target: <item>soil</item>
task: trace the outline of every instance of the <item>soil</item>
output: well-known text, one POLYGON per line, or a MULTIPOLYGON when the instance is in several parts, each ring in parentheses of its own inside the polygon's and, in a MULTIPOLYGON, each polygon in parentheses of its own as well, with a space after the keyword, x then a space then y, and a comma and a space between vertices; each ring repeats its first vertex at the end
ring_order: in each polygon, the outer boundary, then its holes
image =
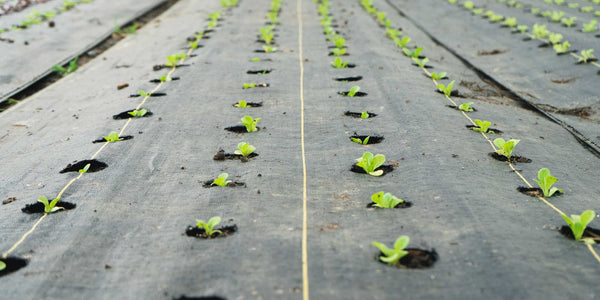
MULTIPOLYGON (((346 116, 357 118, 361 118, 362 114, 362 112, 355 112, 347 111, 343 114, 346 116)), ((369 115, 369 119, 377 116, 377 114, 367 111, 368 115, 369 115)))
MULTIPOLYGON (((122 140, 119 141, 124 141, 129 140, 134 138, 133 136, 129 135, 124 135, 126 136, 122 136, 118 137, 122 140)), ((95 140, 91 143, 102 143, 107 142, 106 139, 102 138, 95 140)))
MULTIPOLYGON (((402 269, 427 269, 432 267, 438 259, 439 257, 434 248, 430 251, 412 248, 404 249, 409 252, 406 256, 402 257, 399 261, 395 266, 402 269)), ((383 264, 389 265, 378 258, 384 254, 380 252, 376 257, 377 261, 383 264)))
MULTIPOLYGON (((364 92, 359 91, 355 93, 354 97, 364 97, 368 95, 368 94, 364 92)), ((338 92, 339 95, 348 96, 349 91, 344 91, 342 92, 338 92)))
POLYGON ((369 135, 354 135, 349 137, 352 142, 354 143, 352 140, 352 138, 359 139, 362 141, 363 141, 368 137, 369 139, 367 143, 367 145, 373 144, 377 144, 381 143, 384 139, 384 137, 383 136, 369 135))
MULTIPOLYGON (((192 225, 188 226, 185 232, 185 235, 192 237, 204 239, 209 239, 206 234, 204 228, 200 228, 196 226, 190 226, 192 225)), ((210 239, 219 238, 224 238, 233 234, 238 231, 237 230, 237 225, 233 225, 229 226, 223 226, 215 229, 222 231, 222 234, 214 233, 210 238, 210 239)))
POLYGON ((7 275, 16 271, 24 267, 28 264, 28 260, 16 257, 6 257, 8 258, 4 258, 0 259, 0 261, 4 262, 6 264, 6 268, 4 270, 0 271, 0 277, 7 275))
MULTIPOLYGON (((401 209, 408 208, 412 207, 412 202, 405 201, 401 203, 400 203, 393 208, 397 209, 401 209)), ((366 205, 367 208, 379 209, 383 209, 381 208, 373 205, 377 204, 374 202, 372 202, 366 205)))
MULTIPOLYGON (((525 157, 518 156, 512 155, 510 158, 510 162, 513 163, 530 163, 533 161, 532 160, 525 157)), ((499 154, 495 152, 490 152, 489 155, 490 156, 499 161, 506 162, 509 160, 506 157, 506 156, 499 154)))
MULTIPOLYGON (((131 109, 112 116, 113 119, 116 120, 122 120, 131 118, 135 118, 137 117, 133 117, 128 113, 135 111, 135 109, 131 109)), ((149 117, 153 115, 153 114, 151 111, 147 110, 147 113, 142 117, 149 117)), ((143 109, 145 108, 140 108, 143 109)))
MULTIPOLYGON (((395 168, 391 165, 383 165, 375 169, 375 171, 382 170, 383 170, 383 174, 380 176, 384 176, 388 173, 392 172, 394 169, 395 168)), ((367 174, 362 167, 358 167, 356 164, 353 164, 350 170, 351 171, 355 173, 363 174, 367 174)))
MULTIPOLYGON (((582 236, 582 238, 591 238, 597 241, 598 242, 600 242, 600 230, 595 228, 587 227, 584 232, 582 236)), ((573 233, 570 227, 566 225, 564 225, 559 228, 559 232, 564 236, 572 240, 575 240, 573 233)))
MULTIPOLYGON (((45 213, 45 208, 44 204, 40 202, 30 204, 26 204, 26 206, 22 208, 22 212, 29 214, 40 213, 45 213)), ((75 208, 76 204, 68 202, 60 201, 59 200, 55 206, 56 207, 63 207, 64 209, 56 211, 56 212, 60 212, 64 210, 71 210, 75 208)), ((51 199, 48 200, 51 201, 51 199)))
POLYGON ((342 82, 353 82, 362 80, 364 78, 361 76, 352 76, 350 77, 340 77, 334 78, 334 80, 342 82))
POLYGON ((11 203, 17 200, 17 198, 15 197, 10 197, 2 201, 2 205, 10 204, 11 203))
MULTIPOLYGON (((232 126, 224 128, 226 130, 231 132, 240 133, 249 133, 246 128, 246 126, 242 125, 234 125, 236 126, 232 126)), ((260 131, 260 128, 257 127, 257 131, 260 131)))
MULTIPOLYGON (((489 127, 487 131, 485 133, 497 134, 499 135, 503 133, 502 131, 495 128, 493 128, 489 127)), ((479 126, 471 125, 466 125, 466 128, 470 130, 473 130, 473 128, 479 128, 479 126)))
POLYGON ((95 159, 93 160, 85 160, 76 162, 72 164, 69 164, 62 170, 58 173, 77 172, 79 172, 79 170, 83 169, 87 164, 91 164, 87 172, 90 173, 96 172, 100 171, 104 169, 109 166, 105 163, 95 159))
POLYGON ((259 156, 259 154, 255 152, 252 153, 245 157, 243 155, 237 154, 225 153, 224 150, 220 150, 214 155, 213 160, 219 161, 230 160, 241 160, 242 162, 246 162, 250 159, 259 156))
POLYGON ((249 70, 246 72, 247 74, 256 75, 268 74, 272 72, 274 70, 272 69, 264 69, 262 70, 249 70))

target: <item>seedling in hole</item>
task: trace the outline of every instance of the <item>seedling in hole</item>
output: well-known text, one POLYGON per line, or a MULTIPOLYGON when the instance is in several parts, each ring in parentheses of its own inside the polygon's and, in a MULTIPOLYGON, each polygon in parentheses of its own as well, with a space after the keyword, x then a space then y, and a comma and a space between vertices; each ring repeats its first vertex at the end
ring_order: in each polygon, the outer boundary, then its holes
POLYGON ((570 47, 572 45, 567 41, 566 41, 561 44, 557 44, 553 45, 553 47, 556 53, 559 54, 566 53, 570 47))
POLYGON ((402 49, 406 56, 413 58, 418 58, 419 56, 419 55, 423 49, 423 47, 419 47, 412 51, 407 48, 402 48, 402 49))
POLYGON ((180 54, 175 54, 167 56, 167 63, 165 63, 165 66, 170 67, 176 67, 178 63, 179 60, 184 59, 186 58, 186 54, 182 53, 180 54))
POLYGON ((562 41, 563 37, 562 34, 556 33, 551 33, 549 36, 550 43, 554 45, 554 44, 558 44, 562 41))
POLYGON ((78 3, 74 1, 67 0, 63 0, 63 3, 60 9, 60 11, 66 11, 76 6, 78 3))
POLYGON ((342 68, 346 68, 349 62, 347 61, 343 62, 341 58, 335 58, 335 59, 331 64, 334 68, 338 68, 338 69, 342 68))
POLYGON ((165 82, 172 81, 172 78, 169 76, 161 76, 160 79, 161 82, 165 82))
POLYGON ((447 73, 448 72, 440 72, 439 74, 435 72, 432 72, 430 76, 431 76, 432 79, 436 80, 440 80, 446 77, 447 73))
POLYGON ((268 14, 268 18, 271 23, 271 25, 275 25, 280 23, 277 19, 278 17, 276 12, 269 12, 268 14))
POLYGON ((590 22, 586 24, 583 24, 582 32, 595 32, 597 29, 597 25, 596 27, 597 21, 595 20, 590 20, 590 22))
POLYGON ((509 161, 515 146, 521 141, 516 139, 511 139, 508 141, 506 141, 502 138, 498 138, 493 141, 494 145, 501 149, 494 151, 500 155, 504 155, 509 161))
POLYGON ((404 200, 396 197, 390 193, 385 193, 382 191, 371 196, 371 200, 376 204, 372 205, 377 207, 384 208, 395 208, 398 204, 403 203, 404 203, 404 200))
POLYGON ((466 9, 470 10, 474 9, 474 3, 471 1, 466 1, 463 5, 466 9))
POLYGON ((256 57, 254 58, 252 58, 251 61, 253 62, 257 62, 261 61, 261 59, 256 57))
POLYGON ((191 49, 197 49, 198 47, 199 40, 197 38, 197 40, 192 42, 188 42, 189 45, 191 49))
POLYGON ((406 36, 401 39, 394 39, 394 41, 399 48, 405 48, 407 44, 411 41, 411 38, 406 36))
POLYGON ((455 81, 452 81, 446 86, 442 84, 437 84, 437 88, 447 96, 449 97, 451 94, 453 86, 455 81))
POLYGON ((579 58, 579 62, 584 63, 588 63, 590 59, 594 59, 596 57, 591 53, 595 50, 591 49, 587 49, 589 50, 582 50, 581 53, 582 58, 579 58))
POLYGON ((542 190, 543 192, 544 197, 550 197, 558 191, 558 192, 563 193, 563 190, 555 187, 552 187, 553 184, 559 180, 555 177, 551 176, 549 169, 545 168, 543 168, 539 170, 538 174, 538 178, 539 180, 534 179, 538 184, 542 190))
POLYGON ((391 28, 387 28, 386 30, 386 34, 389 38, 394 39, 398 38, 402 33, 402 31, 398 29, 391 28))
POLYGON ((540 13, 540 9, 538 8, 531 8, 530 12, 535 15, 541 14, 540 13))
POLYGON ((473 15, 481 15, 483 13, 484 9, 482 8, 477 8, 472 10, 473 15))
POLYGON ((467 112, 471 112, 475 110, 470 106, 474 104, 474 102, 469 102, 467 103, 460 104, 458 108, 462 111, 467 112))
POLYGON ((138 90, 138 94, 142 97, 151 97, 151 93, 147 93, 144 91, 140 90, 139 92, 138 90))
POLYGON ((364 140, 362 140, 359 138, 357 138, 351 137, 351 140, 356 143, 364 145, 367 145, 369 141, 370 137, 371 136, 367 136, 364 140))
POLYGON ((134 23, 133 25, 126 27, 123 29, 123 33, 131 35, 131 34, 135 34, 137 32, 139 25, 138 23, 134 23))
POLYGON ((216 22, 211 20, 211 21, 208 22, 207 27, 209 29, 215 28, 217 24, 216 22))
POLYGON ((235 150, 235 154, 241 155, 244 157, 248 157, 248 155, 252 154, 256 149, 256 148, 248 143, 244 142, 240 142, 237 146, 239 150, 235 150))
POLYGON ((271 44, 274 37, 274 33, 272 31, 273 27, 271 26, 263 28, 261 28, 259 29, 261 36, 261 37, 265 42, 265 43, 269 45, 271 44))
POLYGON ((216 180, 215 178, 211 184, 212 185, 222 186, 226 186, 233 181, 230 180, 227 180, 227 179, 229 175, 227 173, 221 173, 216 180))
POLYGON ((343 37, 337 35, 333 37, 333 41, 337 49, 338 48, 343 48, 345 44, 345 40, 346 41, 343 37))
POLYGON ((494 14, 495 15, 490 16, 490 20, 493 22, 499 22, 505 19, 504 18, 502 15, 498 15, 494 14))
POLYGON ((86 173, 89 169, 91 165, 92 164, 87 163, 89 164, 86 164, 84 168, 79 170, 78 172, 81 173, 86 173))
POLYGON ((370 116, 367 111, 365 111, 361 113, 361 119, 366 119, 370 117, 370 116))
POLYGON ((590 13, 594 11, 594 8, 591 6, 585 6, 580 8, 581 12, 590 13))
POLYGON ((6 268, 6 264, 4 262, 0 261, 0 271, 2 271, 6 268))
POLYGON ((256 83, 243 83, 243 89, 248 89, 256 87, 256 83))
POLYGON ((336 48, 332 49, 332 52, 333 56, 344 56, 342 55, 346 54, 346 48, 336 48))
POLYGON ((572 27, 573 26, 576 19, 576 17, 571 17, 569 18, 563 18, 561 19, 561 23, 568 27, 572 27))
POLYGON ((430 61, 429 60, 428 58, 421 59, 414 57, 413 56, 413 61, 421 68, 425 68, 426 63, 430 61))
POLYGON ((122 140, 122 138, 120 138, 118 133, 116 132, 111 132, 109 135, 109 136, 103 138, 108 142, 114 142, 122 140))
POLYGON ((550 34, 549 30, 543 25, 534 24, 533 27, 533 34, 531 37, 532 39, 539 38, 537 39, 542 39, 547 38, 550 34))
POLYGON ((196 220, 197 224, 195 225, 199 228, 203 228, 207 237, 210 238, 215 234, 219 234, 218 235, 222 234, 222 231, 218 230, 215 230, 214 227, 218 225, 221 221, 221 217, 216 216, 209 219, 208 223, 207 223, 202 220, 196 220))
POLYGON ((262 47, 264 51, 264 52, 268 53, 272 53, 272 52, 276 51, 276 49, 278 48, 267 45, 263 45, 262 47))
POLYGON ((520 33, 525 34, 528 30, 529 29, 527 25, 519 25, 518 24, 517 29, 520 33))
POLYGON ((246 108, 247 106, 247 102, 243 100, 240 101, 233 106, 241 108, 246 108))
MULTIPOLYGON (((477 119, 473 121, 478 127, 471 128, 475 131, 484 132, 484 133, 488 132, 489 127, 491 126, 491 122, 487 121, 482 121, 477 119)), ((490 131, 490 133, 493 133, 493 131, 490 131)))
MULTIPOLYGON (((380 260, 389 264, 390 265, 396 265, 402 257, 406 256, 409 252, 404 250, 408 245, 410 240, 408 236, 401 236, 395 241, 393 250, 387 247, 387 246, 381 243, 376 242, 372 242, 372 246, 373 245, 379 249, 384 255, 379 257, 380 260)), ((451 1, 456 1, 454 0, 448 0, 451 1)))
POLYGON ((52 67, 54 72, 56 72, 61 76, 63 77, 73 72, 77 69, 77 63, 78 57, 75 57, 74 59, 69 62, 69 66, 67 68, 57 65, 56 65, 52 67))
POLYGON ((579 8, 579 4, 577 3, 569 3, 568 6, 570 8, 575 9, 579 8))
POLYGON ((352 97, 354 97, 356 94, 360 89, 360 87, 358 86, 353 86, 347 94, 347 96, 352 97))
POLYGON ((385 162, 385 156, 381 154, 374 155, 370 152, 365 152, 362 157, 357 159, 357 166, 362 168, 368 174, 374 176, 379 176, 383 175, 383 170, 374 171, 379 167, 385 162))
POLYGON ((58 202, 59 202, 60 198, 57 198, 49 202, 47 198, 42 196, 41 198, 40 196, 38 202, 40 202, 44 204, 44 212, 47 213, 51 213, 65 208, 62 207, 55 207, 58 202))
POLYGON ((508 27, 513 28, 517 26, 517 22, 516 18, 512 17, 513 18, 508 18, 503 22, 503 26, 504 25, 508 27))
POLYGON ((246 128, 247 132, 254 132, 258 130, 257 127, 257 125, 258 121, 262 119, 262 118, 253 119, 251 116, 244 116, 241 120, 242 126, 243 124, 246 128))
POLYGON ((146 115, 147 114, 147 110, 145 109, 141 109, 139 110, 135 110, 127 113, 133 117, 142 117, 146 115))
POLYGON ((217 12, 213 12, 208 15, 209 19, 214 22, 217 22, 220 17, 221 17, 221 12, 219 11, 215 11, 217 12))
MULTIPOLYGON (((591 210, 586 210, 580 215, 571 215, 571 218, 565 215, 561 215, 571 229, 573 233, 574 237, 576 241, 580 241, 585 230, 588 224, 593 220, 595 216, 595 212, 591 210)), ((589 240, 590 243, 594 243, 593 240, 589 240)))

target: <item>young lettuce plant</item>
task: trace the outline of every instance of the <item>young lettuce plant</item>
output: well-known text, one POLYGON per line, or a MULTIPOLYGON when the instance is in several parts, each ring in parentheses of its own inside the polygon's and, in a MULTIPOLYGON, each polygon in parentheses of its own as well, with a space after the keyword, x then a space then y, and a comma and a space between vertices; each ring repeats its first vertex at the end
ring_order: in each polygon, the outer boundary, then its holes
POLYGON ((256 83, 243 83, 243 89, 248 89, 256 87, 256 83))
POLYGON ((379 176, 383 175, 383 170, 375 170, 379 167, 384 164, 385 160, 385 156, 381 154, 374 155, 370 152, 365 152, 361 158, 356 159, 357 163, 358 161, 357 166, 362 168, 368 174, 374 176, 379 176))
POLYGON ((78 57, 75 57, 74 59, 69 62, 69 66, 67 68, 57 65, 56 65, 52 67, 53 71, 57 73, 62 77, 63 77, 73 72, 77 69, 77 63, 78 57))
POLYGON ((257 128, 257 124, 260 119, 261 121, 261 118, 254 119, 250 116, 244 116, 241 120, 242 126, 243 124, 246 128, 247 132, 254 132, 258 130, 257 128))
POLYGON ((368 136, 363 140, 362 140, 359 138, 357 138, 351 137, 351 140, 356 143, 363 145, 367 145, 370 139, 370 136, 368 136))
POLYGON ((338 57, 339 58, 335 58, 335 60, 330 64, 335 68, 339 68, 337 69, 346 68, 349 62, 347 61, 342 61, 342 59, 338 57))
POLYGON ((455 82, 456 81, 452 81, 446 86, 443 84, 437 84, 437 88, 447 96, 449 97, 451 94, 453 86, 455 82))
POLYGON ((432 72, 430 77, 435 80, 440 80, 446 77, 447 73, 448 72, 439 72, 441 73, 432 72))
POLYGON ((402 257, 406 256, 409 252, 404 250, 409 244, 410 240, 408 236, 401 236, 394 242, 394 248, 392 249, 381 243, 375 242, 371 243, 380 250, 384 255, 379 257, 380 260, 389 264, 390 265, 396 265, 402 257))
POLYGON ((267 53, 271 53, 276 51, 277 49, 278 48, 268 45, 263 45, 262 47, 264 52, 267 53))
POLYGON ((214 179, 211 185, 224 186, 226 186, 233 181, 230 180, 227 180, 228 176, 229 176, 228 173, 223 173, 219 175, 217 179, 214 179))
POLYGON ((116 132, 112 132, 106 137, 103 138, 108 142, 114 142, 122 140, 122 138, 120 138, 118 133, 116 132))
POLYGON ((246 101, 242 100, 240 101, 233 106, 241 108, 246 108, 248 105, 246 101))
POLYGON ((46 213, 50 213, 55 212, 59 210, 64 209, 63 207, 55 207, 58 202, 59 202, 60 198, 57 198, 49 202, 47 198, 42 196, 43 197, 39 197, 38 203, 39 202, 43 203, 44 207, 44 212, 46 213))
MULTIPOLYGON (((595 212, 591 210, 586 210, 580 215, 571 215, 571 218, 565 215, 561 215, 568 225, 572 231, 576 241, 580 241, 587 226, 595 217, 595 212)), ((589 241, 593 243, 593 240, 589 241)))
POLYGON ((346 40, 342 37, 337 35, 333 37, 333 41, 334 43, 336 48, 344 48, 344 47, 346 40))
POLYGON ((359 86, 353 86, 347 94, 347 96, 351 97, 355 97, 358 92, 359 92, 360 88, 359 86))
MULTIPOLYGON (((471 128, 475 131, 484 132, 484 133, 488 132, 489 127, 491 126, 491 122, 487 121, 482 121, 478 119, 474 120, 474 122, 478 127, 471 128)), ((493 131, 490 131, 490 133, 493 133, 493 131)))
POLYGON ((397 46, 397 47, 402 48, 406 48, 406 46, 411 40, 411 38, 407 36, 405 36, 400 39, 399 38, 393 39, 397 46))
POLYGON ((417 64, 419 68, 424 68, 426 67, 426 63, 430 61, 429 60, 428 58, 420 59, 417 57, 412 57, 413 61, 417 64))
POLYGON ((567 52, 571 45, 568 41, 566 41, 561 44, 554 44, 553 47, 554 49, 557 54, 562 54, 567 52))
POLYGON ((84 168, 79 170, 78 172, 81 173, 87 173, 87 172, 89 169, 91 165, 91 163, 90 165, 89 163, 85 165, 84 168))
POLYGON ((540 180, 534 179, 536 183, 538 183, 543 192, 544 197, 550 197, 556 193, 556 192, 563 193, 563 190, 555 187, 552 187, 553 184, 559 180, 555 177, 551 176, 549 169, 545 168, 543 168, 539 170, 538 175, 538 179, 540 180))
POLYGON ((423 47, 419 47, 412 51, 407 48, 402 48, 403 51, 406 56, 413 58, 418 58, 423 49, 423 47))
POLYGON ((179 61, 179 60, 184 59, 186 58, 186 54, 182 53, 178 54, 175 54, 167 56, 167 63, 165 63, 165 66, 170 67, 176 67, 179 61))
POLYGON ((210 218, 208 222, 204 222, 203 220, 195 220, 197 221, 197 225, 195 225, 199 228, 203 228, 207 237, 210 238, 215 234, 219 234, 218 235, 222 234, 222 231, 218 230, 215 230, 214 227, 218 225, 221 221, 221 218, 217 216, 210 218))
POLYGON ((376 204, 372 205, 377 207, 384 208, 395 208, 398 204, 403 203, 404 203, 404 200, 396 197, 390 193, 385 193, 382 191, 371 196, 371 200, 376 204))
POLYGON ((595 20, 590 20, 590 22, 586 24, 583 24, 582 32, 595 32, 597 29, 597 21, 595 20))
POLYGON ((142 117, 146 115, 147 114, 147 110, 145 109, 141 109, 139 110, 135 110, 127 113, 133 117, 142 117))
POLYGON ((265 43, 269 45, 271 44, 274 37, 274 33, 272 32, 273 28, 272 26, 268 26, 270 27, 261 28, 259 29, 261 36, 261 37, 265 42, 265 43))
POLYGON ((362 112, 360 118, 363 119, 368 119, 370 116, 368 112, 367 111, 363 111, 365 112, 362 112))
POLYGON ((345 49, 347 48, 334 48, 333 50, 332 48, 332 52, 333 56, 341 56, 345 55, 347 50, 345 49))
POLYGON ((237 146, 239 150, 235 150, 235 154, 241 155, 246 158, 256 150, 256 148, 248 143, 244 142, 240 142, 237 146))
POLYGON ((504 156, 509 160, 510 160, 513 151, 515 147, 520 141, 520 140, 515 139, 511 139, 508 141, 506 141, 502 138, 496 138, 493 142, 496 146, 501 149, 494 151, 497 153, 504 156))
POLYGON ((474 110, 474 109, 470 107, 475 103, 473 102, 467 102, 469 103, 464 103, 459 105, 459 110, 466 112, 473 112, 474 110))
POLYGON ((582 50, 581 53, 581 58, 579 58, 579 62, 582 63, 588 63, 590 60, 595 59, 595 56, 591 53, 595 50, 591 49, 587 49, 589 50, 582 50))

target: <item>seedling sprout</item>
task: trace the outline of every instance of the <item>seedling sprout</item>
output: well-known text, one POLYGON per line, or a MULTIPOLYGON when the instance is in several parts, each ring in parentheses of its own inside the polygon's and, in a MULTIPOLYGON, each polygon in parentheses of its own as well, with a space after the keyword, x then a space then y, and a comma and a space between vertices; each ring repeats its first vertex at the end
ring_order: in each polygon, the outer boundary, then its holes
POLYGON ((334 68, 338 68, 338 69, 342 68, 346 68, 349 62, 347 61, 343 62, 341 58, 335 58, 335 59, 331 64, 334 68))
POLYGON ((257 124, 260 119, 261 121, 261 118, 253 119, 253 118, 249 116, 245 116, 241 119, 241 123, 246 127, 247 132, 254 132, 258 130, 257 128, 257 124))
MULTIPOLYGON (((586 210, 580 215, 571 215, 571 218, 565 215, 561 215, 568 225, 572 231, 576 241, 580 241, 587 226, 595 217, 595 212, 592 210, 586 210)), ((587 238, 585 242, 594 243, 591 239, 589 241, 587 238)))
POLYGON ((374 176, 379 176, 383 175, 383 170, 375 170, 385 163, 385 156, 381 154, 374 155, 370 152, 365 152, 361 158, 356 159, 357 162, 357 166, 362 168, 368 174, 374 176))
POLYGON ((437 84, 438 89, 442 92, 447 96, 449 97, 451 94, 453 86, 455 82, 456 81, 452 81, 446 86, 443 84, 437 84))
POLYGON ((47 198, 42 196, 43 197, 39 197, 38 203, 39 202, 43 203, 44 207, 44 212, 46 213, 50 213, 55 212, 59 210, 64 209, 63 207, 55 207, 58 202, 59 202, 60 198, 56 198, 50 202, 49 202, 47 198))
POLYGON ((459 105, 459 110, 466 112, 473 112, 474 110, 474 109, 470 107, 475 103, 473 102, 467 102, 469 103, 464 103, 459 105))
POLYGON ((215 230, 214 227, 218 225, 221 221, 221 218, 217 216, 210 218, 208 222, 204 222, 203 220, 195 220, 197 221, 197 225, 195 225, 199 228, 203 228, 207 237, 207 238, 211 238, 214 234, 218 234, 219 236, 223 232, 219 230, 215 230))
POLYGON ((229 175, 227 173, 221 173, 216 180, 215 178, 211 184, 212 185, 222 186, 226 186, 233 181, 230 180, 227 180, 227 179, 229 175))
POLYGON ((351 140, 356 143, 363 145, 367 145, 369 141, 370 137, 371 136, 367 136, 364 140, 362 140, 359 138, 357 138, 351 137, 351 140))
POLYGON ((382 191, 371 196, 371 200, 376 204, 372 205, 377 207, 384 208, 395 208, 398 204, 403 203, 404 203, 404 200, 396 197, 390 193, 385 193, 382 191))
POLYGON ((515 147, 520 141, 520 140, 515 139, 511 139, 507 141, 506 141, 502 138, 498 138, 493 141, 494 145, 501 149, 494 151, 497 153, 504 156, 509 160, 510 160, 513 151, 515 147))
POLYGON ((120 138, 118 133, 116 132, 111 132, 109 135, 109 136, 103 138, 108 142, 114 142, 122 140, 122 138, 120 138))
POLYGON ((139 110, 135 110, 127 113, 133 117, 142 117, 146 115, 147 114, 147 110, 145 109, 141 109, 139 110))
POLYGON ((389 264, 390 265, 396 265, 402 257, 406 256, 409 252, 404 250, 409 244, 410 240, 408 236, 401 236, 394 242, 394 248, 392 249, 381 243, 375 242, 371 243, 380 250, 384 255, 379 257, 380 260, 389 264))
POLYGON ((537 184, 539 185, 543 192, 544 197, 550 197, 556 193, 556 192, 563 193, 563 190, 555 187, 552 187, 553 184, 559 180, 555 177, 551 176, 549 169, 545 168, 543 168, 539 170, 538 175, 538 179, 534 179, 537 184))
POLYGON ((359 86, 353 86, 347 94, 347 96, 351 97, 355 97, 355 95, 359 92, 360 88, 359 86))
POLYGON ((248 143, 244 142, 240 142, 237 146, 239 150, 235 150, 235 154, 241 155, 244 157, 248 157, 248 155, 252 154, 256 149, 256 148, 248 143))
MULTIPOLYGON (((486 133, 491 125, 491 122, 487 121, 482 121, 478 119, 477 119, 473 122, 479 127, 474 127, 472 130, 486 133)), ((491 130, 490 133, 493 133, 491 130)))

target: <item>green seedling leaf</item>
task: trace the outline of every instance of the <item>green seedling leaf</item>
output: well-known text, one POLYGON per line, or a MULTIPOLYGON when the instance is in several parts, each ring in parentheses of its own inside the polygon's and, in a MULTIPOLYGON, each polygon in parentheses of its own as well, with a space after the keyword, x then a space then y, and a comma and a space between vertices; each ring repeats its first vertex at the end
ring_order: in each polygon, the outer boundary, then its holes
POLYGON ((361 119, 366 119, 370 117, 367 111, 365 111, 361 113, 361 119))
POLYGON ((235 106, 241 108, 246 108, 247 106, 247 102, 243 100, 239 101, 236 105, 235 103, 235 106))
POLYGON ((142 117, 146 115, 147 114, 147 110, 145 109, 141 109, 139 110, 135 110, 127 113, 133 117, 142 117))
POLYGON ((570 47, 572 45, 567 41, 565 41, 565 42, 561 44, 557 44, 553 45, 553 47, 556 53, 559 54, 566 53, 570 47))
POLYGON ((342 37, 337 35, 333 37, 333 41, 337 49, 338 48, 344 48, 345 42, 346 40, 342 37))
POLYGON ((583 25, 582 31, 585 32, 593 32, 597 31, 597 21, 595 20, 590 20, 590 22, 583 25))
POLYGON ((186 54, 182 53, 178 54, 175 54, 167 56, 167 63, 165 63, 165 66, 170 67, 177 67, 179 61, 186 58, 186 54))
POLYGON ((402 48, 402 49, 406 56, 413 58, 418 58, 423 49, 423 47, 419 47, 412 51, 407 48, 402 48))
POLYGON ((197 49, 198 47, 199 40, 195 40, 197 41, 189 42, 188 43, 191 49, 197 49))
POLYGON ((89 169, 91 165, 92 164, 86 164, 84 168, 79 170, 79 173, 86 173, 89 169))
POLYGON ((275 52, 277 48, 275 47, 270 46, 266 45, 263 45, 262 47, 265 52, 266 53, 270 53, 275 52))
POLYGON ((215 230, 214 227, 216 226, 221 222, 221 218, 217 216, 214 217, 210 218, 208 222, 204 222, 203 220, 196 220, 197 222, 196 226, 199 228, 203 228, 207 237, 207 238, 211 238, 214 234, 218 234, 219 236, 223 232, 219 230, 215 230))
POLYGON ((239 150, 235 150, 235 154, 241 155, 244 157, 248 157, 248 155, 252 154, 256 149, 256 148, 248 143, 244 142, 240 142, 237 146, 239 150))
POLYGON ((4 262, 0 261, 0 271, 4 271, 2 270, 6 269, 7 266, 6 265, 4 262))
MULTIPOLYGON (((488 132, 489 127, 491 126, 491 122, 487 121, 482 121, 477 119, 473 121, 478 127, 479 128, 475 127, 472 129, 475 131, 484 132, 484 133, 488 132)), ((492 133, 494 132, 489 132, 492 133)))
POLYGON ((243 124, 246 128, 248 133, 249 132, 254 132, 258 130, 257 128, 257 124, 260 119, 261 121, 261 118, 253 119, 253 118, 249 116, 246 116, 241 119, 242 126, 243 124))
POLYGON ((347 95, 350 97, 354 97, 355 96, 358 91, 359 93, 360 87, 358 86, 353 86, 350 90, 347 95))
POLYGON ((441 73, 432 72, 431 74, 431 78, 435 80, 440 80, 446 77, 447 73, 448 72, 439 72, 441 73))
POLYGON ((51 213, 65 208, 62 207, 55 207, 58 202, 59 202, 60 198, 56 198, 49 203, 48 199, 47 198, 42 196, 41 198, 40 196, 38 202, 40 202, 44 204, 44 209, 45 213, 51 213))
POLYGON ((586 50, 582 50, 580 54, 581 54, 581 58, 580 56, 579 61, 581 63, 588 63, 590 60, 595 58, 595 56, 591 53, 595 50, 593 49, 588 49, 586 50))
POLYGON ((357 159, 357 166, 361 167, 368 174, 374 176, 379 176, 383 175, 383 170, 375 170, 385 163, 385 156, 381 154, 374 155, 370 152, 365 152, 362 157, 357 159))
POLYGON ((550 197, 556 193, 557 192, 563 193, 563 190, 551 186, 559 180, 555 177, 551 176, 549 169, 545 168, 543 168, 539 170, 538 175, 538 179, 534 179, 537 184, 539 185, 543 192, 544 197, 550 197))
POLYGON ((390 193, 385 193, 382 191, 371 196, 371 200, 376 204, 372 205, 377 207, 384 208, 394 208, 399 204, 404 202, 404 200, 396 197, 394 196, 390 193))
POLYGON ((248 89, 256 87, 256 84, 254 83, 243 83, 243 89, 248 89))
POLYGON ((396 44, 399 48, 405 48, 407 44, 411 41, 411 38, 407 36, 405 36, 400 39, 399 38, 393 39, 396 44))
POLYGON ((494 151, 497 153, 503 155, 509 160, 510 160, 513 151, 515 147, 520 141, 521 140, 513 139, 506 141, 502 138, 498 138, 493 141, 494 145, 501 149, 494 151))
POLYGON ((426 63, 430 61, 429 60, 428 58, 420 59, 417 57, 412 57, 413 61, 421 68, 425 68, 426 63))
POLYGON ((335 60, 331 63, 334 68, 346 68, 349 62, 347 61, 343 62, 341 58, 335 58, 335 60))
POLYGON ((473 10, 474 8, 474 3, 471 1, 467 1, 463 3, 464 8, 468 9, 469 10, 473 10))
POLYGON ((591 210, 586 210, 580 215, 571 215, 571 218, 565 215, 561 215, 571 229, 573 233, 574 237, 576 241, 580 241, 587 226, 595 217, 595 212, 591 210))
POLYGON ((446 87, 444 84, 437 84, 437 88, 447 96, 450 97, 454 83, 455 83, 455 81, 451 81, 446 87))
POLYGON ((469 102, 467 103, 460 104, 458 108, 462 111, 466 112, 470 112, 474 111, 474 109, 470 107, 475 103, 473 102, 469 102))
POLYGON ((332 52, 333 56, 344 56, 342 55, 346 54, 346 48, 336 48, 332 49, 332 52))
POLYGON ((256 57, 254 58, 252 58, 251 61, 253 62, 257 62, 261 61, 261 59, 256 57))
POLYGON ((228 176, 228 174, 227 173, 223 173, 219 175, 217 179, 213 180, 213 182, 211 185, 223 186, 227 186, 230 182, 232 182, 231 180, 227 180, 228 176))
POLYGON ((351 137, 351 140, 356 143, 364 145, 367 145, 369 141, 370 137, 371 136, 367 136, 364 140, 362 140, 359 138, 357 138, 351 137))
POLYGON ((111 132, 109 135, 109 136, 103 138, 108 142, 114 142, 122 140, 117 132, 111 132))
POLYGON ((389 264, 390 265, 396 265, 402 257, 406 256, 409 252, 404 250, 407 246, 409 244, 410 240, 408 236, 401 236, 394 242, 394 248, 392 249, 381 243, 375 242, 371 243, 380 250, 384 255, 380 256, 380 260, 389 264))

